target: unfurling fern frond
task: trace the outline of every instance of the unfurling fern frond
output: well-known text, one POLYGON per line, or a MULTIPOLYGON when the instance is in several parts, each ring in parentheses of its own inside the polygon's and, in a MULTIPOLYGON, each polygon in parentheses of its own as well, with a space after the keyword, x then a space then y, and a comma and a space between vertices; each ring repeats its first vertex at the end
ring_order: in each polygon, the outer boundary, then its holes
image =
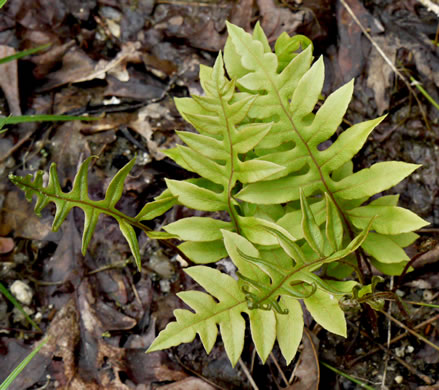
POLYGON ((134 226, 146 232, 150 229, 139 222, 150 219, 164 213, 175 204, 175 198, 170 194, 145 205, 141 212, 135 217, 130 217, 119 211, 115 207, 122 195, 124 182, 135 162, 135 158, 127 164, 114 176, 107 189, 104 200, 95 201, 90 199, 88 193, 88 167, 93 157, 88 157, 81 165, 75 177, 72 190, 66 193, 62 191, 55 164, 50 167, 48 185, 44 186, 43 179, 44 171, 38 171, 34 177, 30 174, 24 177, 10 175, 9 177, 12 182, 25 192, 26 199, 30 201, 34 195, 37 199, 35 209, 37 216, 51 202, 55 203, 56 211, 52 226, 53 232, 58 230, 73 207, 78 207, 83 210, 85 217, 82 241, 82 253, 85 254, 101 214, 109 215, 117 221, 122 232, 128 243, 139 270, 141 266, 141 261, 138 242, 134 226))

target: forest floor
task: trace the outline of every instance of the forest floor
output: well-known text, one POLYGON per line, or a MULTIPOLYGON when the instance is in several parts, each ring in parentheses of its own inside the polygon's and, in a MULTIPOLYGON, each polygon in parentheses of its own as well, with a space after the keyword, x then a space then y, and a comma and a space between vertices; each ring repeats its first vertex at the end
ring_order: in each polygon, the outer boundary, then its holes
MULTIPOLYGON (((175 129, 189 129, 174 107, 173 97, 201 93, 198 77, 199 64, 212 65, 226 38, 225 23, 226 19, 250 31, 258 19, 272 44, 282 31, 304 34, 313 40, 316 56, 324 55, 326 73, 325 96, 355 77, 354 97, 345 119, 352 124, 388 113, 354 161, 357 170, 378 161, 398 160, 422 164, 422 168, 391 191, 400 194, 400 203, 431 223, 407 251, 415 268, 401 280, 387 276, 379 288, 384 291, 395 286, 398 295, 408 300, 439 304, 439 110, 421 94, 413 79, 420 83, 430 96, 439 102, 439 17, 415 0, 281 0, 194 1, 172 0, 11 0, 0 11, 0 57, 48 43, 50 47, 41 53, 0 66, 0 115, 60 114, 100 116, 100 121, 11 125, 0 139, 0 282, 9 289, 18 280, 30 287, 25 308, 43 331, 34 330, 8 300, 0 294, 0 383, 46 334, 53 336, 11 387, 15 389, 256 389, 358 389, 362 387, 324 367, 325 362, 376 389, 439 389, 439 352, 382 315, 364 311, 348 312, 348 338, 328 334, 305 315, 306 331, 298 357, 287 367, 276 346, 266 364, 261 364, 248 337, 241 363, 232 369, 220 339, 209 356, 204 350, 199 339, 171 350, 145 354, 146 348, 173 317, 173 309, 184 306, 175 294, 194 285, 179 265, 176 254, 141 234, 142 272, 137 271, 124 238, 112 218, 101 218, 85 258, 81 253, 82 211, 75 209, 58 233, 51 232, 54 207, 46 207, 41 218, 33 214, 33 207, 8 179, 8 174, 24 175, 40 169, 46 171, 54 161, 65 190, 69 188, 79 165, 87 156, 96 155, 90 170, 90 198, 101 200, 111 177, 136 154, 137 162, 125 185, 125 193, 117 208, 132 216, 162 191, 165 177, 181 179, 188 175, 159 152, 176 144, 175 129), (378 46, 400 75, 396 74, 374 46, 378 46), (373 41, 366 37, 358 23, 367 31, 373 41)), ((408 305, 403 313, 395 303, 386 306, 387 313, 439 346, 439 310, 434 307, 408 305)), ((149 225, 154 229, 194 212, 180 206, 149 225)))

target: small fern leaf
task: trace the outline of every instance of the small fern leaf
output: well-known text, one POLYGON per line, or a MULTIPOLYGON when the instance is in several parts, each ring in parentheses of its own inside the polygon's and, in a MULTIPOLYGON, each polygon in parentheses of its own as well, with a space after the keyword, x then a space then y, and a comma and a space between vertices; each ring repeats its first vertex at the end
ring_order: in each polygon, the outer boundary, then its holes
POLYGON ((114 208, 120 199, 122 195, 124 182, 135 163, 135 158, 134 158, 129 162, 122 168, 121 168, 113 178, 107 188, 104 201, 103 203, 104 207, 109 208, 114 208))
POLYGON ((140 221, 151 220, 163 214, 175 205, 177 204, 177 197, 172 195, 159 199, 157 199, 150 203, 146 203, 135 219, 140 222, 140 221))
POLYGON ((169 194, 167 198, 153 202, 153 206, 146 205, 136 218, 129 217, 118 211, 115 207, 122 195, 124 182, 135 162, 134 158, 127 164, 114 176, 107 189, 104 200, 95 201, 90 199, 88 193, 88 168, 93 157, 89 157, 81 165, 75 177, 71 191, 67 193, 62 191, 57 173, 55 163, 50 166, 48 185, 44 188, 42 171, 38 171, 33 178, 29 175, 22 177, 10 175, 10 180, 25 192, 26 198, 31 202, 33 195, 37 198, 35 209, 37 214, 51 202, 55 203, 56 211, 52 226, 53 231, 58 230, 74 206, 83 210, 85 216, 82 240, 82 253, 85 254, 101 214, 106 214, 116 219, 123 234, 128 243, 137 265, 140 270, 141 260, 137 237, 133 227, 137 227, 143 230, 149 230, 146 226, 140 225, 140 221, 164 212, 175 203, 175 197, 169 194))
POLYGON ((365 197, 369 197, 392 187, 408 176, 422 165, 394 161, 375 163, 370 168, 366 168, 349 176, 334 184, 333 188, 335 196, 347 199, 360 199, 365 197))
POLYGON ((219 211, 227 209, 227 205, 224 201, 222 195, 207 189, 199 187, 198 185, 183 181, 165 179, 168 187, 172 194, 178 198, 178 201, 187 207, 205 211, 219 211))
POLYGON ((189 217, 177 221, 167 225, 164 228, 167 232, 178 235, 181 240, 188 241, 214 241, 222 238, 221 229, 230 230, 234 229, 232 223, 205 217, 189 217))
POLYGON ((419 229, 427 225, 426 221, 425 221, 409 210, 395 206, 380 206, 372 202, 368 205, 350 210, 348 214, 354 225, 355 226, 360 229, 364 228, 370 218, 377 216, 371 228, 377 232, 386 235, 398 235, 398 234, 411 232, 419 229), (389 221, 393 221, 390 225, 389 221))
POLYGON ((273 348, 276 338, 276 316, 274 311, 270 310, 252 310, 249 312, 251 335, 252 333, 252 339, 255 345, 256 351, 264 364, 273 348))
MULTIPOLYGON (((154 341, 147 352, 151 352, 175 346, 185 342, 191 342, 198 333, 208 354, 213 346, 216 339, 219 325, 225 349, 231 363, 235 366, 242 352, 244 341, 245 321, 241 314, 243 312, 248 312, 245 296, 234 279, 214 269, 202 266, 195 266, 184 271, 189 275, 209 293, 218 299, 218 303, 208 294, 195 291, 182 292, 178 294, 183 301, 195 310, 195 312, 178 309, 174 311, 176 322, 170 323, 159 335, 154 341)), ((262 322, 257 326, 262 327, 262 322)))
POLYGON ((317 323, 327 330, 338 335, 345 337, 347 336, 347 330, 346 321, 343 310, 340 307, 337 298, 330 293, 318 289, 312 296, 304 299, 305 305, 317 323))
POLYGON ((182 243, 178 247, 187 257, 197 264, 206 264, 215 262, 227 257, 227 252, 225 248, 224 243, 222 239, 218 240, 198 242, 194 241, 187 241, 182 243))
MULTIPOLYGON (((291 37, 285 32, 283 32, 276 41, 275 46, 275 52, 279 62, 278 68, 278 72, 280 72, 298 55, 297 51, 300 49, 305 50, 308 46, 312 46, 312 41, 305 36, 298 34, 291 37)), ((265 36, 262 30, 262 34, 260 31, 259 33, 265 36)), ((263 39, 262 36, 259 40, 263 39)))

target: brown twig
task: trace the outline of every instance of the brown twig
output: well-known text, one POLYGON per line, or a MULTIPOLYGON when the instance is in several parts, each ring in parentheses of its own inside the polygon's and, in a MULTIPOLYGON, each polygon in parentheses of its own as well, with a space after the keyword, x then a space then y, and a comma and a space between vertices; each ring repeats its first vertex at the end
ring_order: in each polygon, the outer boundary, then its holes
MULTIPOLYGON (((361 330, 360 329, 361 334, 373 342, 379 347, 375 348, 376 352, 377 351, 381 350, 386 353, 387 356, 391 356, 393 358, 400 364, 405 367, 408 371, 417 376, 427 384, 432 384, 433 382, 432 378, 418 371, 416 368, 409 364, 405 361, 397 356, 391 351, 387 348, 380 344, 374 341, 365 331, 361 330)), ((389 344, 393 342, 393 340, 391 340, 389 344)), ((352 325, 355 326, 356 328, 356 325, 352 325)), ((352 365, 349 366, 352 367, 352 365)))
MULTIPOLYGON (((361 360, 374 354, 380 350, 380 348, 375 348, 361 356, 349 362, 348 363, 349 367, 351 367, 358 363, 361 360)), ((439 319, 439 314, 437 314, 437 315, 430 318, 415 326, 414 329, 420 329, 425 326, 439 319)), ((389 345, 390 345, 404 338, 408 335, 408 332, 405 332, 395 337, 391 340, 390 339, 389 345)))
POLYGON ((245 364, 240 357, 239 362, 239 363, 243 371, 250 383, 251 387, 255 390, 259 390, 259 389, 256 383, 250 373, 250 372, 245 364))
POLYGON ((270 356, 270 357, 274 363, 279 372, 282 379, 286 385, 287 386, 289 386, 289 384, 288 380, 285 375, 285 374, 279 364, 279 363, 273 353, 271 351, 270 356))
POLYGON ((31 138, 35 131, 36 130, 32 130, 27 133, 21 138, 18 141, 15 145, 8 150, 4 155, 0 157, 0 163, 2 163, 12 155, 16 151, 26 142, 31 138))
POLYGON ((404 324, 389 314, 384 311, 380 310, 379 312, 381 313, 392 321, 399 326, 417 338, 430 346, 436 350, 439 351, 439 346, 433 343, 424 337, 408 327, 404 324))

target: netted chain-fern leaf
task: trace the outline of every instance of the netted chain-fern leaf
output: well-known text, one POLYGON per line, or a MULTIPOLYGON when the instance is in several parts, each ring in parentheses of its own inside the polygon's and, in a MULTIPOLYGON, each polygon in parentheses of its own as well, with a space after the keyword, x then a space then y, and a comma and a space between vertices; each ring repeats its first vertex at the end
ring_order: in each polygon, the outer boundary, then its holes
POLYGON ((56 211, 52 226, 53 231, 57 231, 60 227, 73 207, 77 207, 83 210, 85 216, 82 240, 82 253, 85 254, 101 214, 105 214, 112 217, 118 222, 120 229, 128 243, 139 270, 141 266, 139 246, 134 226, 146 232, 150 229, 139 222, 148 220, 164 213, 175 204, 175 197, 168 193, 159 197, 153 202, 146 204, 136 217, 129 217, 115 208, 122 195, 124 182, 135 162, 135 158, 118 171, 108 186, 104 199, 97 201, 90 199, 88 193, 88 168, 93 157, 89 157, 81 164, 74 180, 72 190, 66 193, 62 191, 54 162, 50 167, 48 184, 44 187, 44 171, 37 171, 34 177, 30 174, 24 177, 10 175, 9 177, 12 182, 24 191, 29 202, 35 194, 37 200, 35 206, 35 211, 37 215, 52 201, 56 206, 56 211))
MULTIPOLYGON (((302 300, 316 321, 324 328, 339 335, 346 336, 346 320, 338 302, 341 297, 351 294, 353 289, 358 283, 354 281, 343 281, 325 280, 312 272, 325 264, 332 263, 347 256, 359 247, 367 235, 371 223, 350 243, 346 247, 342 247, 343 233, 339 228, 337 210, 327 197, 327 215, 325 227, 322 232, 315 221, 306 199, 302 198, 303 212, 302 227, 306 234, 307 245, 315 250, 315 257, 306 256, 302 248, 277 226, 269 223, 263 225, 265 236, 273 236, 278 242, 278 248, 257 247, 240 234, 224 229, 220 230, 228 254, 238 269, 239 281, 214 269, 198 266, 189 268, 185 272, 206 290, 208 294, 197 291, 182 292, 177 295, 195 311, 177 309, 174 313, 177 321, 170 324, 160 334, 147 351, 150 352, 193 341, 198 333, 206 351, 210 352, 216 340, 219 325, 225 349, 230 361, 235 365, 243 349, 245 322, 241 313, 246 313, 249 319, 252 338, 259 355, 264 362, 272 349, 276 339, 288 365, 293 358, 299 345, 303 329, 303 315, 299 300, 302 300)), ((213 233, 207 228, 206 237, 213 233)), ((220 221, 218 228, 224 223, 220 221)))
MULTIPOLYGON (((393 203, 376 205, 363 203, 372 196, 393 187, 421 165, 392 161, 378 163, 353 174, 351 160, 364 144, 372 130, 382 121, 383 117, 356 124, 341 133, 333 144, 325 150, 320 150, 318 146, 334 135, 341 123, 352 97, 354 82, 349 82, 328 96, 315 114, 314 110, 320 98, 324 80, 324 64, 322 56, 310 67, 312 59, 311 46, 301 52, 284 68, 279 67, 279 58, 268 46, 262 29, 257 24, 253 37, 235 25, 228 24, 229 37, 225 52, 225 64, 230 76, 235 78, 238 87, 257 98, 248 113, 249 117, 261 121, 273 122, 271 131, 257 147, 260 160, 272 162, 287 168, 265 181, 246 185, 235 197, 250 203, 264 204, 283 203, 298 200, 301 189, 306 196, 328 194, 335 203, 352 238, 356 229, 362 229, 372 217, 376 217, 371 228, 376 232, 365 240, 363 249, 384 265, 399 264, 407 259, 399 243, 407 245, 417 237, 411 232, 429 224, 408 210, 398 207, 393 203), (396 256, 391 257, 386 254, 391 248, 396 256)), ((276 221, 299 239, 303 238, 303 233, 296 228, 301 217, 300 209, 294 210, 290 206, 288 211, 276 221)), ((320 196, 313 205, 319 225, 324 221, 325 200, 320 196)), ((402 268, 396 267, 395 273, 402 268)))
MULTIPOLYGON (((241 286, 247 298, 249 309, 273 309, 280 314, 286 314, 279 302, 279 297, 287 297, 295 299, 303 299, 305 304, 309 301, 314 302, 316 292, 320 300, 327 296, 340 297, 350 293, 357 282, 353 281, 343 281, 325 280, 313 272, 326 264, 333 263, 345 258, 356 250, 364 241, 372 224, 373 218, 363 231, 348 244, 342 248, 343 236, 337 223, 337 212, 327 196, 327 202, 328 208, 325 226, 322 230, 317 224, 308 204, 302 193, 301 198, 303 213, 302 228, 305 233, 306 243, 300 246, 279 230, 266 226, 266 233, 276 237, 282 249, 257 247, 245 238, 233 232, 222 230, 227 251, 230 257, 238 269, 241 286), (310 249, 314 252, 311 256, 310 249)), ((332 315, 322 315, 318 313, 312 313, 323 327, 333 332, 340 334, 340 325, 345 329, 344 321, 339 321, 340 315, 336 315, 336 321, 332 315)))
POLYGON ((288 313, 281 315, 270 310, 252 310, 248 308, 246 296, 235 279, 214 269, 203 266, 194 266, 184 271, 210 294, 198 291, 185 291, 177 294, 194 312, 184 309, 178 309, 173 312, 177 320, 169 324, 154 341, 147 352, 151 352, 164 349, 184 343, 193 341, 198 333, 205 349, 209 353, 216 342, 219 326, 226 353, 234 367, 243 351, 246 322, 241 313, 246 313, 249 318, 252 338, 259 356, 264 363, 277 340, 288 365, 293 358, 299 345, 303 329, 303 318, 302 309, 298 301, 287 297, 282 299, 280 303, 284 306, 288 313))
POLYGON ((186 181, 167 180, 167 185, 172 194, 178 197, 179 203, 191 208, 207 211, 227 211, 231 219, 230 223, 208 218, 193 217, 184 219, 163 227, 168 232, 179 235, 181 239, 187 241, 179 247, 195 262, 204 263, 218 260, 226 254, 222 243, 221 228, 240 232, 239 214, 237 210, 238 204, 232 195, 237 182, 244 184, 257 182, 282 171, 283 167, 271 162, 241 157, 250 151, 264 138, 271 128, 271 123, 262 123, 246 122, 247 115, 256 97, 246 93, 236 93, 235 83, 225 77, 222 57, 220 53, 213 68, 201 65, 200 78, 205 95, 176 99, 175 103, 179 111, 186 120, 194 126, 198 133, 177 131, 178 135, 188 146, 180 146, 163 152, 186 169, 198 174, 205 179, 204 186, 186 181), (216 256, 208 255, 215 252, 216 256), (210 188, 205 185, 211 183, 210 188))

